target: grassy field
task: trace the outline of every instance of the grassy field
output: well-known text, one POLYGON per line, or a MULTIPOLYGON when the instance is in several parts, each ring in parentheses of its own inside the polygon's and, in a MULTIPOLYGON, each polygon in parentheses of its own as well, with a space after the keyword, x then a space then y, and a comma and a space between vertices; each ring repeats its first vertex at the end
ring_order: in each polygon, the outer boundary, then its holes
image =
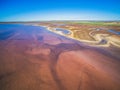
POLYGON ((78 24, 93 25, 99 25, 112 26, 120 26, 120 22, 116 21, 107 22, 101 21, 80 21, 76 22, 72 22, 78 24))

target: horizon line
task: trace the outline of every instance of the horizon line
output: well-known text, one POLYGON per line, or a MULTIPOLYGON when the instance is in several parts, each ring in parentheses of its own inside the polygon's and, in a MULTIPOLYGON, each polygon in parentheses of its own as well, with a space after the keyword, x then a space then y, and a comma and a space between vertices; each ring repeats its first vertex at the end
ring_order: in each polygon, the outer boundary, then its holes
POLYGON ((39 21, 35 20, 28 21, 30 20, 26 21, 0 21, 0 23, 5 23, 14 22, 12 23, 17 22, 45 22, 49 21, 47 22, 52 21, 105 21, 108 22, 106 21, 110 22, 108 21, 113 22, 115 21, 120 22, 120 20, 37 20, 39 21))

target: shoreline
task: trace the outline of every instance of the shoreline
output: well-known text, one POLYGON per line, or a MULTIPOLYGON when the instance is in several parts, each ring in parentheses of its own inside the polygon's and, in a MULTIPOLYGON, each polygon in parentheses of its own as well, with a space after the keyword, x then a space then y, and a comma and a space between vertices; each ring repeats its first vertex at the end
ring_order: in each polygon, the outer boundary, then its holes
MULTIPOLYGON (((63 36, 67 38, 69 38, 75 40, 76 40, 83 43, 88 45, 89 43, 89 46, 100 47, 109 47, 111 44, 119 48, 120 48, 120 46, 115 43, 116 42, 111 41, 108 39, 106 39, 107 43, 102 45, 103 44, 100 44, 102 40, 105 40, 100 37, 103 35, 105 34, 98 34, 93 37, 95 40, 96 41, 82 40, 81 38, 81 40, 77 38, 74 38, 73 36, 73 32, 72 31, 67 29, 70 33, 71 31, 71 34, 70 35, 66 35, 58 31, 53 30, 55 31, 52 30, 55 29, 47 26, 36 25, 32 25, 35 26, 40 26, 46 28, 47 30, 59 35, 63 36)), ((63 29, 64 29, 64 28, 63 27, 63 29)), ((89 32, 89 34, 90 34, 90 33, 89 32)), ((108 36, 108 38, 109 38, 109 37, 108 36)))

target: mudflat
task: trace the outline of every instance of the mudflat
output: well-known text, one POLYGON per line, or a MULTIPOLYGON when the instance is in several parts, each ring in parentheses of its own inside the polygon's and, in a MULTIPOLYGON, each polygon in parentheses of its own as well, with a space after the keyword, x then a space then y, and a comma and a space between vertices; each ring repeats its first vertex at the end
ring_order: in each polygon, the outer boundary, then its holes
MULTIPOLYGON (((120 54, 120 49, 117 45, 120 43, 114 44, 109 44, 109 46, 105 47, 98 44, 93 45, 93 44, 80 41, 76 39, 76 40, 57 33, 44 27, 47 24, 39 24, 39 26, 26 25, 18 24, 1 24, 0 27, 0 90, 120 90, 120 57, 119 52, 120 54)), ((118 36, 114 35, 119 39, 118 36)), ((91 40, 93 39, 88 39, 91 40)))

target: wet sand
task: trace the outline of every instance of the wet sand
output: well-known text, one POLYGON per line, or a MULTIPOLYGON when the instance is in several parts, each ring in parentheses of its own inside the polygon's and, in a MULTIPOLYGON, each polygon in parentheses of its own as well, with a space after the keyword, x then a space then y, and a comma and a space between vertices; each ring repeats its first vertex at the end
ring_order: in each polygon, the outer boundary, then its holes
MULTIPOLYGON (((120 90, 120 59, 119 52, 120 54, 120 49, 111 45, 108 47, 100 47, 90 46, 83 43, 51 32, 45 28, 41 27, 26 25, 14 26, 14 25, 5 29, 7 28, 0 28, 0 34, 4 36, 0 36, 0 90, 120 90), (6 35, 1 33, 5 33, 6 30, 6 35)), ((6 27, 8 26, 3 26, 6 27)))

